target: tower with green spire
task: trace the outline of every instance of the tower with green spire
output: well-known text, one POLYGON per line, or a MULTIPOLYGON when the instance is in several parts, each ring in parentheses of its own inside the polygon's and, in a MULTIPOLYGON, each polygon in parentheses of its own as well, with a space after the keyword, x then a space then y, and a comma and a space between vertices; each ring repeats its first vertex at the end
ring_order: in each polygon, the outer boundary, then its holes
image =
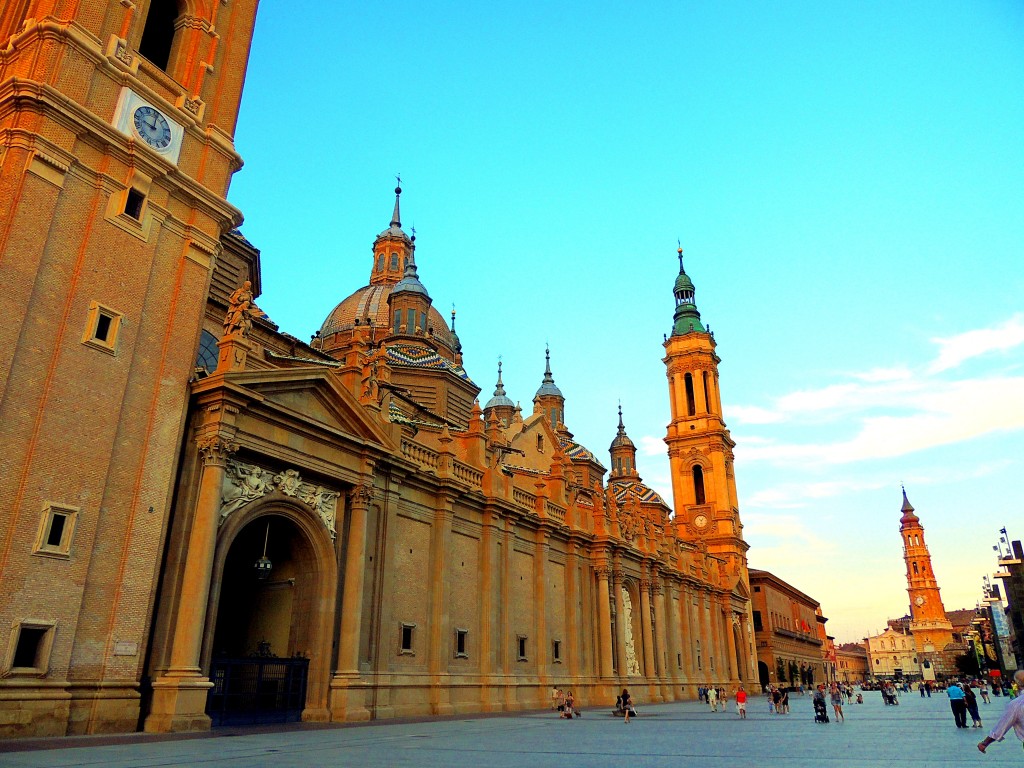
POLYGON ((692 281, 685 271, 683 263, 683 251, 681 244, 677 249, 679 264, 679 273, 674 284, 675 308, 672 336, 678 336, 693 332, 705 333, 695 301, 695 288, 692 281))

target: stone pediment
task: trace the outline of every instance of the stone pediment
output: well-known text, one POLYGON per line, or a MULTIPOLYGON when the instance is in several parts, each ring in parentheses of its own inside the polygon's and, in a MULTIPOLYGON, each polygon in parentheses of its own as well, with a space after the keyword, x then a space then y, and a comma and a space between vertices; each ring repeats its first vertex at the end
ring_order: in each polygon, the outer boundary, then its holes
MULTIPOLYGON (((241 388, 257 398, 265 409, 275 410, 302 421, 311 421, 335 431, 350 435, 360 440, 378 444, 389 450, 397 449, 385 425, 350 392, 337 381, 334 374, 321 368, 292 368, 231 373, 224 377, 225 382, 241 388)), ((208 378, 201 383, 212 382, 208 378)))

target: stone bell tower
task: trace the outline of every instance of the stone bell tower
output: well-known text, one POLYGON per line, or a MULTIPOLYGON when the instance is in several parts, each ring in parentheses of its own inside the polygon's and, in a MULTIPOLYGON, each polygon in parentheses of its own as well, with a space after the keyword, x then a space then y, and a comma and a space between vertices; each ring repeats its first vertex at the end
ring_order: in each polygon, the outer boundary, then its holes
POLYGON ((231 178, 242 162, 232 145, 256 12, 256 0, 138 0, 134 2, 70 3, 60 0, 11 0, 0 5, 0 311, 6 320, 0 327, 0 532, 0 623, 12 631, 0 654, 0 737, 133 730, 138 722, 141 671, 186 404, 211 274, 225 233, 241 221, 241 214, 225 200, 231 178))
POLYGON ((725 556, 736 573, 742 573, 746 582, 746 552, 748 547, 741 534, 734 470, 733 442, 722 417, 715 339, 702 323, 695 302, 694 284, 683 268, 683 250, 679 247, 679 273, 674 285, 675 309, 672 331, 664 343, 671 411, 671 419, 666 438, 671 468, 676 526, 681 538, 705 542, 709 552, 725 556))

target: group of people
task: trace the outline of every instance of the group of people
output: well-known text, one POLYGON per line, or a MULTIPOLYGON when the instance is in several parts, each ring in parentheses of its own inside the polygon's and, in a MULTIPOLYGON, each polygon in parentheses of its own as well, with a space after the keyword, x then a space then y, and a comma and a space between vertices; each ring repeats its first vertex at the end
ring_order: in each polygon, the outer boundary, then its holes
POLYGON ((564 692, 556 686, 553 685, 551 695, 552 702, 551 706, 553 710, 557 710, 560 718, 569 719, 582 716, 580 712, 575 706, 575 700, 572 691, 564 692))
POLYGON ((790 714, 789 699, 789 693, 788 689, 781 689, 773 685, 766 686, 765 693, 768 705, 768 712, 771 714, 790 714))
POLYGON ((712 712, 719 712, 719 705, 724 712, 727 702, 727 696, 725 688, 709 685, 698 686, 698 700, 707 703, 712 712))

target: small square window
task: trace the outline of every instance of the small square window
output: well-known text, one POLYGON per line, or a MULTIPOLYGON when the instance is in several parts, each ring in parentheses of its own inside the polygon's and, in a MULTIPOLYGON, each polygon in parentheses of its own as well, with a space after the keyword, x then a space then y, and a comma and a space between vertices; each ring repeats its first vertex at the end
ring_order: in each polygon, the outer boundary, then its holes
POLYGON ((122 313, 103 305, 93 300, 89 306, 85 331, 82 339, 82 343, 112 354, 116 349, 117 338, 121 323, 122 313))
POLYGON ((467 643, 468 630, 464 629, 455 629, 455 658, 468 658, 467 643))
POLYGON ((145 195, 134 188, 129 188, 125 200, 124 213, 137 221, 141 221, 143 204, 145 200, 145 195))
POLYGON ((43 676, 47 673, 55 626, 51 623, 26 621, 16 624, 13 628, 5 669, 7 674, 16 675, 30 675, 43 676))
POLYGON ((527 643, 527 636, 517 635, 517 661, 526 661, 527 659, 526 651, 527 643))
POLYGON ((552 641, 552 658, 554 663, 562 663, 561 654, 561 641, 556 639, 552 641))
POLYGON ((43 511, 34 549, 35 553, 49 556, 66 557, 70 554, 70 548, 78 513, 78 508, 52 504, 48 504, 43 511))
POLYGON ((399 653, 406 655, 415 655, 413 643, 414 639, 414 632, 416 625, 411 623, 402 623, 400 626, 400 640, 399 653))

